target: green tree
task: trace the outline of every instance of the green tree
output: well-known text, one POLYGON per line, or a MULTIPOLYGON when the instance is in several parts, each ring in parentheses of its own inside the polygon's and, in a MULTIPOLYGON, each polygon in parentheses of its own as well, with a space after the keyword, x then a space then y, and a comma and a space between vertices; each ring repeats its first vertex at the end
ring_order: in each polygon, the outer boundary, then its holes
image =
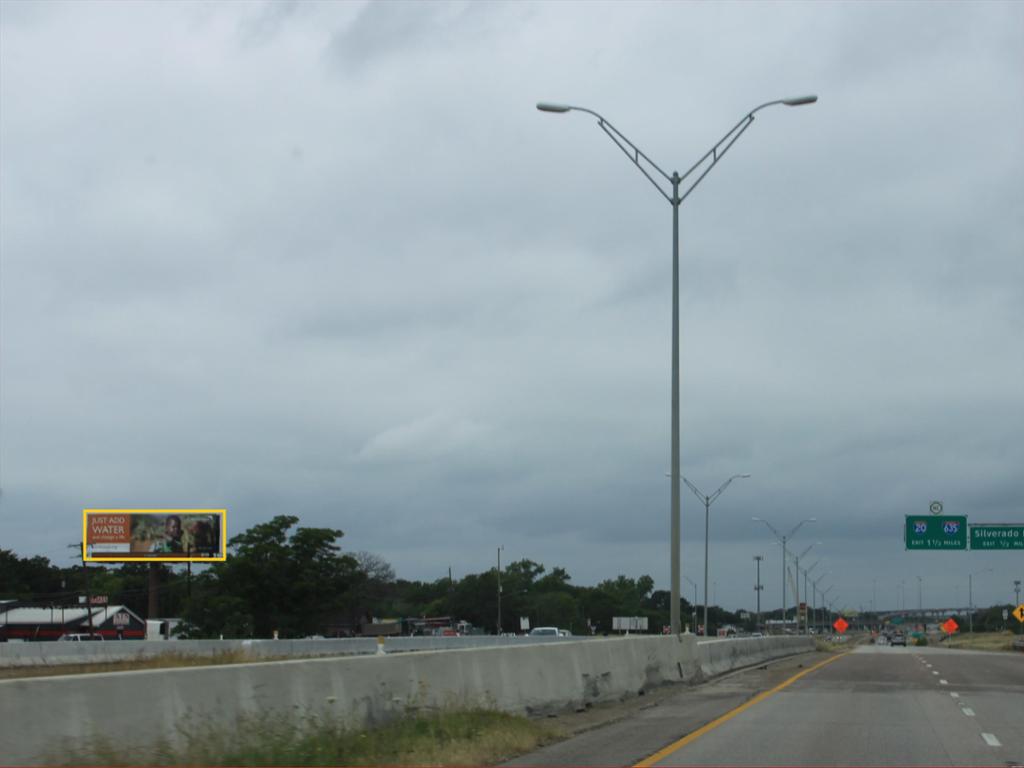
POLYGON ((228 543, 229 553, 225 562, 217 564, 193 584, 193 596, 183 613, 190 636, 214 636, 249 632, 250 636, 269 637, 276 629, 283 638, 315 634, 326 617, 356 610, 352 600, 355 588, 366 579, 355 558, 341 554, 336 541, 344 535, 341 530, 324 528, 296 528, 298 517, 281 515, 257 525, 234 537, 228 543))

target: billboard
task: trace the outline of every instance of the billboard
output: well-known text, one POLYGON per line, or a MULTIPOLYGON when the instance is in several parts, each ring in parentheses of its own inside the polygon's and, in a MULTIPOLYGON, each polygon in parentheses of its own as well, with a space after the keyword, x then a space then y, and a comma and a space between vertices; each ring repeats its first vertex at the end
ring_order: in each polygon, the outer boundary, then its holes
POLYGON ((221 561, 226 560, 226 509, 84 509, 83 514, 83 560, 117 562, 140 561, 200 562, 221 561))

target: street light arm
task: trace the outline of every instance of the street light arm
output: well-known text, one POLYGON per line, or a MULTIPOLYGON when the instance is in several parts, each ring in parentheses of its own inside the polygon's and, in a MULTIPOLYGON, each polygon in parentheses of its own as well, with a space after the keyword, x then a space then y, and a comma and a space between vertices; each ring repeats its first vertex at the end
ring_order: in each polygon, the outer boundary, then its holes
POLYGON ((754 108, 746 115, 688 170, 680 176, 680 180, 687 178, 700 167, 711 157, 711 163, 692 183, 679 198, 680 203, 690 194, 745 131, 754 120, 754 114, 760 110, 770 106, 781 104, 789 106, 796 106, 813 103, 818 99, 815 95, 769 101, 754 108))
POLYGON ((786 538, 792 538, 799 529, 804 523, 811 522, 816 522, 816 518, 809 518, 802 521, 795 526, 790 532, 786 538))
POLYGON ((640 161, 642 160, 668 181, 672 183, 672 177, 663 170, 648 156, 643 152, 599 113, 590 109, 576 106, 541 102, 537 104, 537 110, 555 113, 563 113, 571 111, 578 111, 592 115, 597 118, 599 126, 649 180, 663 197, 671 203, 673 199, 652 176, 640 161))
POLYGON ((783 542, 783 538, 781 534, 767 521, 761 518, 757 517, 751 517, 752 521, 757 521, 761 522, 767 526, 772 532, 776 537, 780 544, 784 543, 783 542))
POLYGON ((712 502, 718 498, 730 484, 733 480, 741 478, 749 478, 750 474, 738 474, 731 477, 723 483, 721 487, 713 494, 709 498, 709 502, 712 502))
POLYGON ((702 503, 709 503, 710 501, 709 497, 705 496, 695 485, 690 482, 687 478, 683 477, 682 479, 685 485, 700 499, 702 503))

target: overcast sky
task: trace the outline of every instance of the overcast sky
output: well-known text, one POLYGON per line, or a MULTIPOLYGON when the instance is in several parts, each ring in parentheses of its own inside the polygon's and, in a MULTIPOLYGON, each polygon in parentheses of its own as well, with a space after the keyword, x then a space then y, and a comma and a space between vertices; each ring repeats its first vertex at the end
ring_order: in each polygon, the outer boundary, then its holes
MULTIPOLYGON (((576 584, 647 573, 668 590, 672 208, 587 115, 538 113, 542 99, 596 109, 666 170, 685 171, 750 109, 768 100, 814 92, 817 105, 767 108, 680 208, 682 473, 708 495, 732 474, 745 473, 711 506, 711 599, 731 609, 754 607, 754 554, 763 554, 764 607, 780 605, 781 552, 759 515, 783 532, 812 516, 792 541, 838 593, 841 607, 898 606, 901 580, 907 606, 933 606, 966 605, 969 573, 977 603, 1009 602, 1024 571, 1024 553, 905 552, 903 520, 937 500, 972 523, 1024 521, 1024 3, 966 3, 22 3, 2 0, 0 25, 0 547, 70 565, 84 507, 227 507, 229 535, 281 513, 344 531, 343 548, 381 554, 404 579, 459 577, 522 557, 568 570, 576 584)), ((683 574, 703 586, 704 506, 683 487, 683 574)))

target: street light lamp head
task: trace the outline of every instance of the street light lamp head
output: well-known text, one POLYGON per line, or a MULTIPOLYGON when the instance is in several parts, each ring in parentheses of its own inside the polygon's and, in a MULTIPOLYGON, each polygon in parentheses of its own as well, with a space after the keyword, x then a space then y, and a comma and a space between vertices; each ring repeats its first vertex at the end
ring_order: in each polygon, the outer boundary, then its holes
POLYGON ((558 113, 564 113, 570 111, 571 107, 566 105, 543 102, 539 102, 536 106, 538 110, 547 112, 558 113))
POLYGON ((790 106, 796 106, 815 103, 818 98, 816 95, 807 95, 804 96, 786 99, 782 100, 784 104, 790 106))

